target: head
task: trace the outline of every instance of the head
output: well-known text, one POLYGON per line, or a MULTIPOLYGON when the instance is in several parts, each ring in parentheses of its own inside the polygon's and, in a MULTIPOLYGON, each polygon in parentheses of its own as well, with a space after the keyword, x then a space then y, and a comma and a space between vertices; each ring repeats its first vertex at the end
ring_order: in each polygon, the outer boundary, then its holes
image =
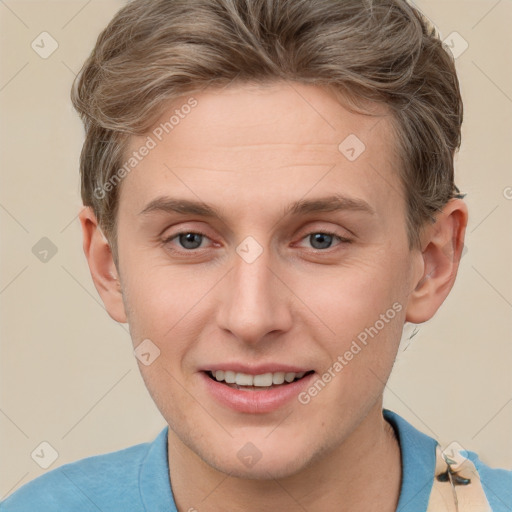
POLYGON ((215 469, 255 478, 293 474, 342 443, 379 404, 394 361, 404 322, 422 323, 433 316, 453 286, 462 248, 468 212, 454 183, 453 160, 460 143, 462 105, 453 59, 420 13, 403 1, 272 0, 136 0, 127 4, 100 35, 73 88, 72 99, 85 124, 86 136, 81 159, 84 247, 96 286, 112 318, 129 324, 134 347, 149 347, 151 364, 139 364, 149 391, 178 441, 215 469), (257 374, 285 371, 307 374, 295 384, 296 397, 277 407, 250 404, 236 410, 210 391, 209 371, 235 368, 257 374), (236 453, 249 442, 263 455, 257 465, 244 467, 236 453))

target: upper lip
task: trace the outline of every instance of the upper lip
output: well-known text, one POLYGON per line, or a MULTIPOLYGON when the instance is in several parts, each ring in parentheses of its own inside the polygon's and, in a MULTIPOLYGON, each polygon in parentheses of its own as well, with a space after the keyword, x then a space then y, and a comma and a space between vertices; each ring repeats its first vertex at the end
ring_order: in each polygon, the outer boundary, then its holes
POLYGON ((296 366, 277 363, 269 363, 254 365, 249 365, 241 363, 232 362, 230 363, 226 363, 212 364, 201 368, 201 371, 210 371, 214 372, 218 370, 228 371, 232 371, 236 373, 242 373, 252 375, 260 375, 268 373, 275 373, 279 372, 290 373, 295 373, 308 372, 312 370, 310 367, 296 366))

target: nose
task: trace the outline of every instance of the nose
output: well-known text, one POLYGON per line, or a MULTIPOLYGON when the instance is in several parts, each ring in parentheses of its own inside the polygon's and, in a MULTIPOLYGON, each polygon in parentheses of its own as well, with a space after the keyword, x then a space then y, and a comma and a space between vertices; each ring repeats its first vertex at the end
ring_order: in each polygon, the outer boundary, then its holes
POLYGON ((284 276, 279 275, 279 270, 275 264, 271 269, 271 259, 269 251, 266 247, 254 261, 246 260, 235 252, 233 259, 233 267, 223 281, 223 287, 217 315, 218 326, 224 330, 229 331, 235 338, 241 342, 254 345, 275 337, 289 330, 292 326, 291 301, 293 294, 283 281, 284 276))

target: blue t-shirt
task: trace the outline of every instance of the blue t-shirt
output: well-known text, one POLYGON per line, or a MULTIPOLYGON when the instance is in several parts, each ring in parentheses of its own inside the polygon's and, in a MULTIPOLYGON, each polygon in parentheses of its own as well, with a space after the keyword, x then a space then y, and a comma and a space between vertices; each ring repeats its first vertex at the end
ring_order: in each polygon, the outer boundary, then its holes
MULTIPOLYGON (((0 512, 161 512, 177 512, 170 484, 167 451, 167 437, 168 427, 165 427, 153 442, 140 444, 112 453, 89 457, 54 469, 26 484, 0 503, 0 512)), ((397 512, 424 512, 427 508, 434 477, 436 456, 436 440, 420 432, 394 412, 383 409, 384 418, 393 426, 400 444, 402 461, 402 479, 401 490, 397 512)), ((512 471, 490 468, 482 463, 474 452, 467 452, 467 457, 472 460, 480 476, 482 486, 493 512, 512 512, 512 471)))

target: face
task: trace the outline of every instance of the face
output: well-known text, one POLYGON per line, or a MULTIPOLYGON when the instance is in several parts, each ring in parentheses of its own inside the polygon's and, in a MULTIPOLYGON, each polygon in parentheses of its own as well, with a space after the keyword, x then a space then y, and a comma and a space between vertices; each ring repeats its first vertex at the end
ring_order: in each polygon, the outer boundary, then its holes
POLYGON ((364 419, 380 410, 383 388, 391 370, 402 332, 408 298, 417 272, 416 253, 408 250, 403 192, 398 177, 389 118, 366 116, 349 112, 327 91, 315 86, 277 83, 265 86, 234 85, 221 90, 208 90, 171 105, 148 135, 132 138, 129 154, 145 145, 151 148, 122 182, 118 215, 119 272, 125 308, 135 348, 144 341, 146 363, 139 366, 151 396, 171 428, 174 442, 181 443, 212 467, 230 474, 258 478, 291 475, 344 443, 364 419), (173 126, 167 134, 161 126, 174 115, 173 126))

